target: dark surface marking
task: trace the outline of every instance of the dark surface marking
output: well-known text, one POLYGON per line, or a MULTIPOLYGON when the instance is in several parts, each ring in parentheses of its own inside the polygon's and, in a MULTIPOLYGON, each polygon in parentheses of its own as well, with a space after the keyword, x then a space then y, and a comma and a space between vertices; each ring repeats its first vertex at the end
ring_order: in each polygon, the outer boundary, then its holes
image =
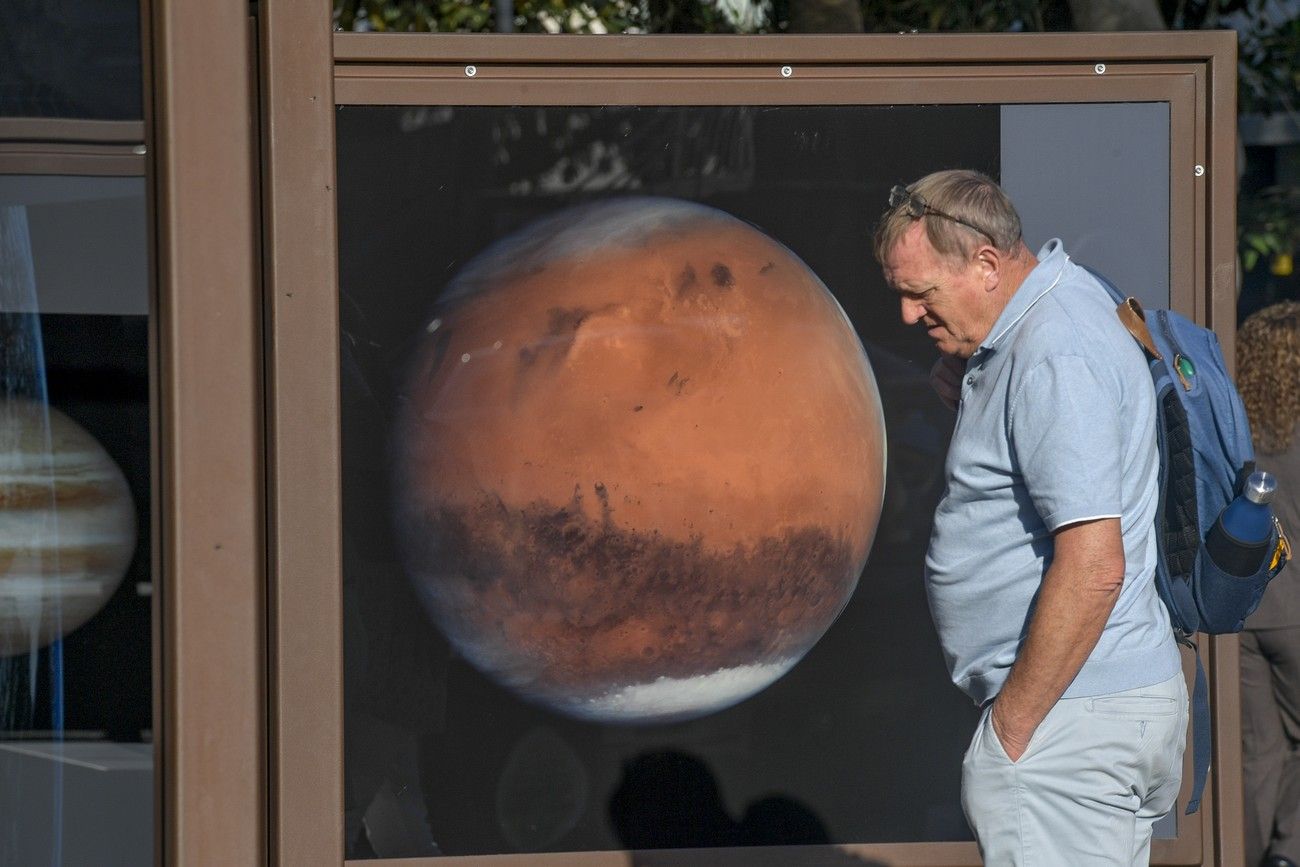
POLYGON ((602 522, 607 525, 612 521, 612 514, 613 510, 610 504, 608 492, 605 485, 599 481, 594 484, 594 490, 601 504, 602 522))
POLYGON ((589 316, 591 311, 583 308, 565 308, 557 307, 548 310, 548 326, 547 335, 553 337, 567 337, 571 339, 584 320, 589 316))
POLYGON ((761 275, 766 275, 770 272, 775 269, 775 264, 772 262, 768 262, 757 272, 761 275))
POLYGON ((693 267, 688 263, 679 276, 677 284, 676 293, 679 297, 690 293, 697 285, 697 276, 693 267))
POLYGON ((735 281, 731 271, 726 265, 719 263, 714 265, 711 271, 711 275, 715 286, 722 288, 730 288, 734 286, 735 281))
POLYGON ((520 348, 517 355, 517 370, 511 398, 512 404, 516 404, 528 386, 527 377, 539 363, 544 357, 552 369, 563 362, 574 343, 577 330, 593 311, 578 307, 572 308, 554 307, 547 311, 547 330, 544 337, 532 345, 520 348))
MULTIPOLYGON (((495 497, 486 497, 474 509, 430 508, 404 522, 411 571, 425 587, 437 621, 479 665, 492 665, 505 679, 524 678, 544 694, 597 695, 612 686, 702 675, 740 664, 770 663, 804 653, 838 614, 854 586, 857 566, 848 543, 815 526, 790 529, 721 551, 706 546, 704 538, 667 539, 656 530, 634 531, 583 514, 577 488, 567 508, 538 502, 502 512, 495 497)), ((596 485, 596 494, 607 508, 605 486, 596 485)))

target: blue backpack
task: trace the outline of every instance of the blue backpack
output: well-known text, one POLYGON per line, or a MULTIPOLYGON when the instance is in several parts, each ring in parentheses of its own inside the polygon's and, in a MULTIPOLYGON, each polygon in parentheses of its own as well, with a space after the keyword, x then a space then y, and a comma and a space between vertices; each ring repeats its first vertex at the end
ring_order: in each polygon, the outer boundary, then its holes
POLYGON ((1244 406, 1227 371, 1216 334, 1165 308, 1146 312, 1135 298, 1127 298, 1103 276, 1089 269, 1116 302, 1119 318, 1143 349, 1155 387, 1160 466, 1158 507, 1156 516, 1158 560, 1155 577, 1156 590, 1168 609, 1177 640, 1196 651, 1196 676, 1191 705, 1193 740, 1193 790, 1185 813, 1194 813, 1199 807, 1211 759, 1210 718, 1206 678, 1195 640, 1196 633, 1219 634, 1240 632, 1247 617, 1257 608, 1267 585, 1287 561, 1291 550, 1277 520, 1267 550, 1274 552, 1253 576, 1242 578, 1223 572, 1211 559, 1203 542, 1219 514, 1238 493, 1254 468, 1253 445, 1244 406))

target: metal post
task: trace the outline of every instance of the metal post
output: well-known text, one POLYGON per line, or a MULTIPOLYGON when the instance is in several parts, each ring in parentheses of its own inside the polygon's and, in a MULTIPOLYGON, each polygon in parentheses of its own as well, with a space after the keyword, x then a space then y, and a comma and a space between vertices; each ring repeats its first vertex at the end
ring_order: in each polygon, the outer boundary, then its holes
POLYGON ((495 28, 497 32, 506 33, 514 32, 514 4, 513 0, 495 0, 495 28))

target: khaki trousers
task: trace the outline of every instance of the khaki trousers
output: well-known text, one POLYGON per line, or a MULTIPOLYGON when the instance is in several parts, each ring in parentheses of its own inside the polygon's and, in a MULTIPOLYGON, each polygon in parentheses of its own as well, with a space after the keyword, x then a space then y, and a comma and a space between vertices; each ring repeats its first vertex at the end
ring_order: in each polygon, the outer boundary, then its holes
POLYGON ((986 706, 963 763, 962 803, 986 864, 998 867, 1104 867, 1148 864, 1153 824, 1173 807, 1179 790, 1188 714, 1187 692, 1181 672, 1161 684, 1100 696, 1059 700, 1035 732, 1024 755, 1011 763, 993 730, 986 706))

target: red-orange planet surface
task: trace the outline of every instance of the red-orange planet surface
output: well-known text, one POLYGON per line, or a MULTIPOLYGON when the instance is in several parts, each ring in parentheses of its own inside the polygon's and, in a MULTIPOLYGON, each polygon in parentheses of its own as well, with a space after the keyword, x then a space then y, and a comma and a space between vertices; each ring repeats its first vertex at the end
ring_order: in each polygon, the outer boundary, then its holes
POLYGON ((852 594, 872 543, 883 498, 885 435, 878 390, 864 351, 841 308, 814 273, 785 247, 752 226, 715 209, 671 199, 627 198, 561 211, 494 245, 466 266, 444 293, 411 367, 397 439, 398 525, 408 569, 436 622, 467 660, 522 697, 583 719, 653 723, 695 717, 729 706, 763 689, 794 666, 825 632, 852 594))

